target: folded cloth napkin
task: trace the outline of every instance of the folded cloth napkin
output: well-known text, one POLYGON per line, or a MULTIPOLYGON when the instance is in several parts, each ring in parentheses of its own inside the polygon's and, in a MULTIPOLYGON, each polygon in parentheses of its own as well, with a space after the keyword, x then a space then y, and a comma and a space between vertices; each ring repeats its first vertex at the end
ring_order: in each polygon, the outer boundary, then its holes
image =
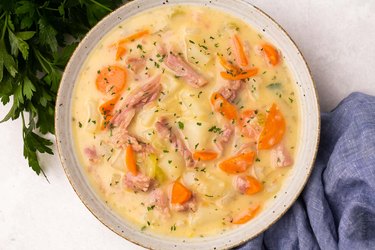
POLYGON ((375 97, 359 93, 354 93, 345 99, 331 112, 322 114, 321 133, 321 138, 317 157, 313 171, 305 188, 296 202, 281 219, 262 234, 238 248, 242 250, 253 249, 347 249, 355 250, 364 249, 375 249, 375 97))

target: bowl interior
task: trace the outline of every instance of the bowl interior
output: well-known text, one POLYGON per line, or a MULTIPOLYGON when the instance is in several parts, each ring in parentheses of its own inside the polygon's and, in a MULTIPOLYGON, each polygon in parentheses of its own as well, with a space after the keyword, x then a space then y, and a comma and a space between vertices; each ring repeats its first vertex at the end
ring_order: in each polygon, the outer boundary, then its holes
POLYGON ((291 39, 280 26, 264 13, 244 0, 171 0, 167 1, 159 0, 138 0, 129 3, 113 12, 94 27, 82 41, 74 53, 65 70, 58 94, 56 109, 56 139, 61 160, 67 176, 77 194, 90 211, 103 223, 117 234, 137 244, 154 249, 172 249, 176 248, 201 249, 228 248, 244 242, 262 232, 283 215, 296 199, 302 190, 310 174, 315 157, 319 138, 320 122, 319 109, 315 87, 308 68, 300 52, 291 39), (269 202, 267 206, 258 216, 249 223, 220 235, 202 238, 184 239, 168 238, 140 231, 115 214, 103 203, 90 186, 84 174, 74 150, 72 134, 71 108, 74 84, 87 57, 103 36, 124 20, 143 11, 164 5, 177 5, 180 4, 188 4, 213 7, 226 12, 243 20, 257 30, 281 50, 295 81, 299 99, 301 123, 295 163, 276 198, 269 202))

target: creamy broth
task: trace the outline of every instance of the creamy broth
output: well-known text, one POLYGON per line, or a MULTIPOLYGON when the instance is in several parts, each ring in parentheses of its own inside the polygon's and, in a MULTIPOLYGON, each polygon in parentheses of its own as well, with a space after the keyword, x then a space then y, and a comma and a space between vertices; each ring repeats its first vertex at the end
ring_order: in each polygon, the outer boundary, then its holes
POLYGON ((240 20, 215 9, 193 6, 159 7, 140 14, 125 21, 104 36, 83 65, 75 86, 72 113, 74 138, 77 154, 93 188, 110 208, 142 231, 177 237, 203 237, 224 232, 249 221, 267 207, 267 201, 276 197, 293 163, 299 127, 298 100, 295 84, 281 53, 258 32, 240 20))

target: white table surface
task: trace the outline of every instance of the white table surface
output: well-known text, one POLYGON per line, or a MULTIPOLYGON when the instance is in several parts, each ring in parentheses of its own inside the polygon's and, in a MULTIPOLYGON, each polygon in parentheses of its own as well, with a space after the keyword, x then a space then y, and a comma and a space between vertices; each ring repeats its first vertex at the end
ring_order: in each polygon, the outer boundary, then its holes
MULTIPOLYGON (((101 249, 143 249, 116 235, 99 222, 85 207, 76 195, 65 176, 57 155, 40 157, 51 184, 48 184, 42 176, 36 176, 28 166, 22 155, 23 145, 21 134, 21 124, 19 120, 0 125, 0 249, 13 250, 26 249, 31 250, 55 249, 88 249, 92 250, 101 249)), ((341 100, 353 91, 360 91, 375 95, 375 14, 375 0, 314 0, 285 0, 281 1, 273 0, 252 0, 251 2, 269 14, 285 28, 301 49, 306 58, 316 82, 320 98, 320 103, 323 111, 331 110, 341 100)), ((4 107, 0 106, 0 117, 4 116, 10 105, 4 107)))

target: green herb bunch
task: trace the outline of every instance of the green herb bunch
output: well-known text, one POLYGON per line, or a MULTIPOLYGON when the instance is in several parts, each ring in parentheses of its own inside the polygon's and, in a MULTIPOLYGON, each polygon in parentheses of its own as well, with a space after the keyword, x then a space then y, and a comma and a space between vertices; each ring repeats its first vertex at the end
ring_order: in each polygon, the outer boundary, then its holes
POLYGON ((38 160, 37 152, 53 154, 51 147, 53 143, 45 137, 48 133, 54 134, 54 111, 56 95, 64 68, 79 40, 86 34, 88 30, 113 9, 121 4, 122 0, 52 0, 48 1, 42 0, 0 0, 0 100, 4 105, 13 101, 10 111, 0 122, 21 118, 23 123, 24 156, 28 161, 29 166, 38 174, 45 174, 38 160))

